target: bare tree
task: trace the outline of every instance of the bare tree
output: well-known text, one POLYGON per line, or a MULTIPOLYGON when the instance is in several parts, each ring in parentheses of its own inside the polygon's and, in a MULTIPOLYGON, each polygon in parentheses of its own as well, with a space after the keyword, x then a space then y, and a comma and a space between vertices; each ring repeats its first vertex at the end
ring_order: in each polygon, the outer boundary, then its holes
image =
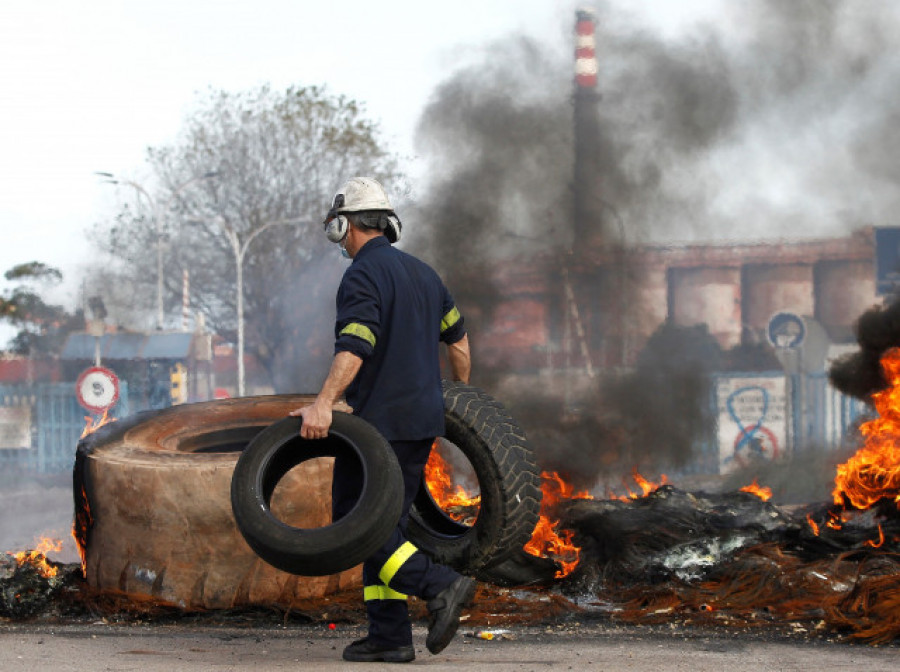
POLYGON ((132 198, 113 222, 95 229, 95 238, 117 263, 103 271, 106 286, 129 287, 130 301, 146 314, 157 278, 156 252, 161 249, 164 304, 169 316, 180 302, 183 269, 190 271, 191 310, 202 313, 213 330, 229 338, 238 338, 238 297, 243 297, 247 347, 268 370, 276 390, 313 388, 320 373, 304 363, 308 354, 320 355, 306 361, 320 362, 323 339, 330 340, 334 288, 344 267, 336 261, 322 234, 321 223, 335 190, 352 174, 371 174, 396 187, 402 180, 395 157, 383 147, 377 124, 366 119, 362 105, 317 87, 292 87, 280 93, 266 86, 245 92, 210 91, 203 95, 175 144, 148 149, 148 162, 158 186, 152 191, 132 180, 115 180, 132 198))

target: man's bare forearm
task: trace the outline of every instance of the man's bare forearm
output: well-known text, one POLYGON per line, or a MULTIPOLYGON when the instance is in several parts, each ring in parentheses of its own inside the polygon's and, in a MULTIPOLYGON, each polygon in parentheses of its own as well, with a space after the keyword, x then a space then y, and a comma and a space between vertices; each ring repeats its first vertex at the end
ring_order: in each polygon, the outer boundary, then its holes
POLYGON ((463 338, 456 342, 447 346, 447 351, 453 380, 460 381, 468 384, 471 372, 471 358, 469 344, 467 334, 463 338))
POLYGON ((317 402, 319 398, 330 406, 339 400, 358 373, 362 364, 362 359, 351 352, 341 351, 335 355, 328 375, 317 397, 317 402))
POLYGON ((307 439, 317 439, 326 437, 332 422, 332 408, 344 393, 359 371, 363 360, 355 354, 345 351, 341 351, 335 355, 328 375, 315 401, 311 405, 291 411, 290 415, 303 417, 300 436, 307 439))

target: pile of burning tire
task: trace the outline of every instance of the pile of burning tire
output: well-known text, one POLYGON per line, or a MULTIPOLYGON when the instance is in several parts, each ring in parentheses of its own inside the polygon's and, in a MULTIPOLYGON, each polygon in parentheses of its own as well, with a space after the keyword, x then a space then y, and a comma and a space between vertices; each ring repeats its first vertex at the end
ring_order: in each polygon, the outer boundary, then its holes
MULTIPOLYGON (((359 419, 339 412, 328 440, 308 441, 298 438, 299 419, 286 417, 289 411, 313 401, 310 395, 270 395, 184 405, 140 414, 102 427, 79 442, 75 468, 75 535, 82 550, 86 581, 94 588, 146 597, 188 608, 225 608, 251 605, 290 604, 360 584, 359 562, 378 546, 396 522, 392 492, 398 489, 399 470, 387 443, 359 419), (343 450, 361 460, 367 475, 359 504, 338 523, 330 524, 330 459, 343 450)), ((539 515, 540 476, 523 433, 502 406, 476 387, 445 382, 446 440, 457 446, 473 467, 482 496, 477 520, 470 526, 457 523, 441 510, 423 487, 410 515, 409 537, 420 549, 466 573, 488 575, 527 543, 539 515)))

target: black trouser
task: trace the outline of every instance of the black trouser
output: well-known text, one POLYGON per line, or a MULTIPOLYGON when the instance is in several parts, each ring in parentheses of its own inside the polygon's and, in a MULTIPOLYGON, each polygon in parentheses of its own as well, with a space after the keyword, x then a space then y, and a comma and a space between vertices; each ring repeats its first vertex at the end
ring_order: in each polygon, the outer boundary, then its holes
MULTIPOLYGON (((424 553, 415 548, 406 538, 409 510, 422 482, 422 475, 434 439, 412 441, 390 441, 401 467, 404 482, 403 505, 399 522, 388 541, 363 563, 364 593, 369 623, 369 637, 377 643, 392 647, 412 644, 412 636, 407 604, 407 595, 413 595, 427 600, 432 598, 452 583, 459 575, 455 570, 434 562, 424 553)), ((338 456, 335 460, 332 494, 334 521, 347 514, 359 498, 363 481, 361 465, 357 459, 338 456)))

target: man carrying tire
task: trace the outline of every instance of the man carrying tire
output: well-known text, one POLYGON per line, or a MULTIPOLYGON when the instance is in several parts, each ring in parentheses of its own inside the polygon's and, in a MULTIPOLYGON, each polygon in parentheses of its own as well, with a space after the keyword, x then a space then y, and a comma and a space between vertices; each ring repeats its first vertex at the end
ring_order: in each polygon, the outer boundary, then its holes
MULTIPOLYGON (((406 596, 425 598, 430 617, 426 646, 431 653, 437 654, 449 644, 458 629, 460 612, 474 599, 475 581, 433 561, 405 538, 410 506, 421 484, 423 471, 435 438, 444 434, 444 406, 440 377, 440 342, 445 343, 453 379, 468 383, 470 372, 469 344, 462 318, 442 280, 427 264, 391 246, 400 239, 402 226, 381 184, 369 177, 353 177, 337 193, 324 224, 328 239, 340 245, 343 256, 353 259, 338 288, 335 353, 330 371, 314 403, 290 413, 302 417, 301 437, 314 440, 326 437, 332 421, 332 406, 344 395, 357 416, 371 423, 389 441, 397 456, 404 478, 403 506, 399 524, 386 544, 363 563, 364 594, 369 624, 368 636, 345 647, 343 659, 362 662, 409 662, 415 658, 406 596)), ((364 477, 359 464, 351 459, 335 458, 332 500, 334 521, 349 513, 357 500, 364 477)))

